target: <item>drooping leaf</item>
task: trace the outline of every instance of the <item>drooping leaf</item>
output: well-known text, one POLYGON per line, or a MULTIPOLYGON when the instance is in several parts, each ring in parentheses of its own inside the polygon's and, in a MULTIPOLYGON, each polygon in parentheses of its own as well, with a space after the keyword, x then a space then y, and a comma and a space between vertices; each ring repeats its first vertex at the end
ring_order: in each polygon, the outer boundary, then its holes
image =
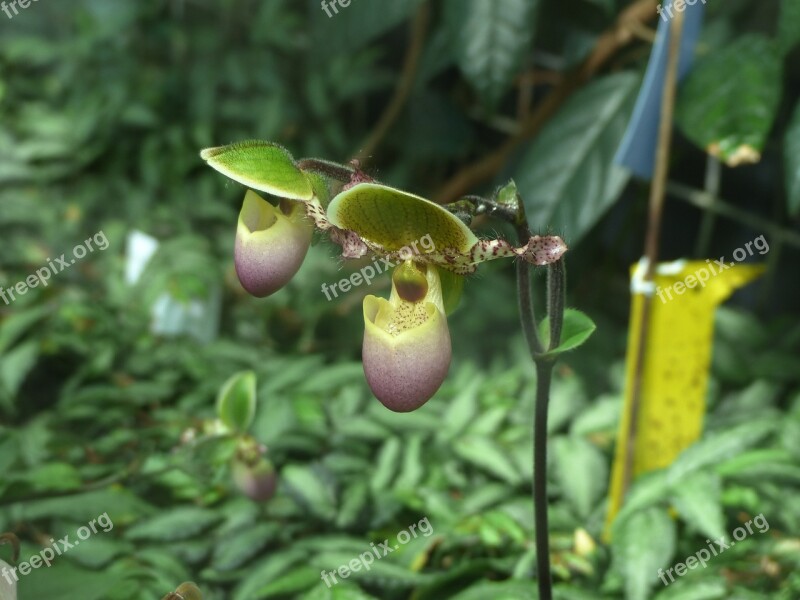
POLYGON ((461 437, 455 444, 455 451, 462 458, 484 470, 509 483, 515 484, 520 481, 521 475, 508 456, 496 442, 490 438, 477 436, 461 437))
POLYGON ((187 539, 207 529, 219 521, 221 517, 213 510, 200 507, 187 506, 175 508, 162 512, 157 515, 137 523, 126 532, 126 537, 132 540, 147 540, 170 541, 187 539))
POLYGON ((672 491, 672 504, 682 518, 696 530, 711 538, 716 539, 725 534, 725 522, 721 499, 721 481, 718 475, 704 471, 699 471, 675 484, 672 491))
POLYGON ((327 483, 323 481, 319 474, 309 467, 294 465, 288 465, 281 472, 281 477, 292 495, 303 507, 317 517, 327 521, 332 521, 336 515, 336 509, 333 491, 327 483))
POLYGON ((625 580, 625 600, 647 600, 650 596, 650 589, 658 583, 657 571, 670 564, 675 550, 676 533, 674 522, 665 510, 655 507, 636 512, 625 519, 618 520, 614 526, 612 545, 612 550, 615 569, 623 575, 625 580))
POLYGON ((573 96, 539 133, 514 170, 514 177, 526 208, 527 216, 533 230, 543 232, 552 228, 572 246, 588 231, 615 201, 629 179, 627 172, 613 164, 612 158, 621 141, 634 103, 640 80, 636 74, 622 73, 597 80, 573 96))
POLYGON ((595 507, 598 501, 605 492, 608 475, 608 467, 606 459, 596 446, 581 438, 562 436, 554 440, 555 475, 558 479, 560 487, 568 500, 576 511, 580 518, 586 518, 595 507))
POLYGON ((757 34, 744 35, 698 62, 686 79, 679 93, 676 114, 677 122, 687 137, 709 153, 718 157, 730 166, 758 162, 776 114, 782 91, 782 60, 776 44, 765 37, 757 34))
POLYGON ((487 105, 494 106, 507 90, 522 66, 531 46, 535 24, 535 16, 538 6, 538 0, 506 0, 502 3, 483 0, 450 0, 446 7, 447 22, 456 47, 457 59, 461 70, 487 105))

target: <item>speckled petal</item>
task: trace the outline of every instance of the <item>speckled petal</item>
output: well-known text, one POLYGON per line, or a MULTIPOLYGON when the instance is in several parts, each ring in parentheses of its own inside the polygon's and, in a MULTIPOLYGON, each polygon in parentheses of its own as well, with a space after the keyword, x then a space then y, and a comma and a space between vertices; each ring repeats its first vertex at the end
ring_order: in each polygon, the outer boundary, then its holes
POLYGON ((451 359, 451 341, 441 302, 441 291, 438 275, 434 267, 429 267, 428 282, 432 284, 426 299, 417 303, 406 302, 399 298, 394 286, 391 301, 368 295, 364 300, 363 306, 365 323, 365 332, 362 353, 363 365, 367 381, 375 396, 388 408, 396 412, 407 412, 415 410, 427 402, 440 387, 447 375, 451 359))
POLYGON ((290 208, 288 214, 273 206, 252 191, 247 191, 239 218, 235 246, 235 263, 237 275, 244 288, 251 294, 258 297, 269 296, 287 284, 300 268, 310 245, 314 226, 305 218, 305 205, 301 202, 282 201, 290 208))

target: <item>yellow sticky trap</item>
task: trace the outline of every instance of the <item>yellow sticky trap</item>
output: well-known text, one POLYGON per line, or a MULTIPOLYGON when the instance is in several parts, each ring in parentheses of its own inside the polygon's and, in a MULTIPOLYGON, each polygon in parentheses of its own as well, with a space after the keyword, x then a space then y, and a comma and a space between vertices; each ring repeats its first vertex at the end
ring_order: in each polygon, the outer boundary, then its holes
MULTIPOLYGON (((711 358, 715 308, 739 288, 763 274, 764 266, 726 264, 724 269, 711 259, 704 261, 680 261, 660 264, 654 277, 655 291, 651 305, 642 379, 631 477, 670 465, 679 453, 701 436, 705 409, 705 401, 711 358)), ((637 351, 645 295, 634 286, 626 363, 626 388, 624 408, 619 428, 609 496, 609 507, 604 535, 608 540, 612 522, 622 505, 624 488, 624 468, 633 400, 634 375, 636 371, 637 351)), ((637 282, 637 266, 633 266, 632 276, 637 282)))

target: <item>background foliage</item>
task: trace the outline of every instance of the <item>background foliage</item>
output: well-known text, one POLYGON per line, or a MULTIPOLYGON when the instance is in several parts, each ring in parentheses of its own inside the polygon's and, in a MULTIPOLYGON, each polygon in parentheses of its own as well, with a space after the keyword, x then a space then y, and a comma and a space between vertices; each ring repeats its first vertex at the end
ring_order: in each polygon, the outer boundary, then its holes
MULTIPOLYGON (((328 303, 318 288, 343 276, 335 248, 318 243, 289 287, 264 302, 246 297, 233 275, 231 249, 242 190, 203 166, 197 150, 250 137, 278 141, 296 155, 346 160, 363 153, 368 172, 386 182, 441 201, 456 192, 487 192, 511 177, 517 180, 535 230, 552 229, 570 241, 570 299, 600 325, 594 339, 559 368, 550 421, 554 569, 561 598, 790 599, 800 595, 800 507, 791 501, 800 482, 800 329, 797 324, 797 216, 800 209, 800 108, 797 103, 800 2, 711 1, 695 69, 681 92, 664 246, 664 258, 727 254, 763 233, 770 242, 769 274, 719 314, 706 437, 669 468, 637 483, 612 545, 599 543, 622 384, 628 265, 640 256, 647 188, 610 164, 632 110, 646 61, 655 2, 643 24, 594 71, 584 70, 630 4, 612 0, 455 0, 442 2, 357 0, 329 19, 316 1, 42 0, 0 24, 0 282, 6 289, 101 229, 111 244, 0 310, 0 528, 23 539, 22 559, 107 511, 116 526, 21 580, 19 598, 157 599, 186 579, 197 580, 208 598, 531 598, 533 563, 530 490, 533 377, 517 329, 509 267, 489 264, 468 282, 461 310, 449 321, 456 351, 450 377, 438 395, 418 414, 390 415, 368 393, 359 364, 361 325, 359 293, 328 303), (215 397, 230 376, 246 369, 256 373, 257 411, 247 434, 267 446, 281 482, 275 499, 263 506, 243 497, 231 482, 230 463, 238 438, 216 425, 215 397), (667 568, 760 512, 772 526, 664 590, 655 570, 667 568), (332 570, 426 516, 435 533, 413 541, 330 591, 320 580, 321 569, 332 570), (748 143, 763 154, 760 164, 723 170, 721 189, 703 214, 704 147, 723 140, 748 143), (176 302, 203 301, 201 313, 179 336, 154 331, 153 309, 166 293, 176 302), (140 280, 131 283, 126 239, 136 229, 162 243, 140 280), (385 131, 378 126, 395 101, 399 106, 385 131)), ((386 279, 364 293, 389 290, 386 279)))

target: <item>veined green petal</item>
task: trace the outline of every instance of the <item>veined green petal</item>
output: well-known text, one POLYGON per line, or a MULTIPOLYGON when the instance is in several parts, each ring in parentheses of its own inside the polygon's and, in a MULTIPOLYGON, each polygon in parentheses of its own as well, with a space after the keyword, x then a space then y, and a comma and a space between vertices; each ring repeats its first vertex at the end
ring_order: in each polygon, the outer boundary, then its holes
POLYGON ((241 142, 226 146, 204 149, 200 155, 211 167, 230 178, 250 188, 284 198, 295 200, 310 200, 313 195, 312 185, 307 176, 296 166, 292 156, 287 150, 276 144, 258 140, 241 142))
POLYGON ((432 250, 419 248, 420 254, 439 252, 449 248, 465 254, 479 241, 470 229, 459 219, 437 204, 421 197, 376 183, 361 183, 337 195, 328 206, 328 220, 339 228, 353 231, 367 241, 380 246, 390 253, 410 246, 427 236, 433 241, 432 250))

